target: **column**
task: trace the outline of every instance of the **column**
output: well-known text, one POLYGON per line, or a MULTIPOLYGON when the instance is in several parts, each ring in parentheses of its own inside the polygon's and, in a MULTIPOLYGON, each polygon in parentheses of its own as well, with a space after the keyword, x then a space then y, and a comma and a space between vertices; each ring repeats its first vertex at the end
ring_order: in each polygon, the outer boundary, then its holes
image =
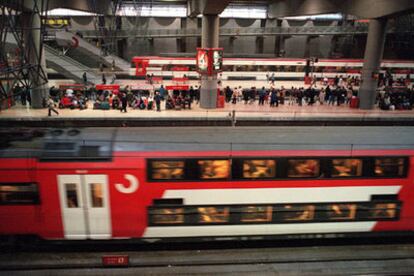
MULTIPOLYGON (((218 15, 203 15, 202 20, 202 29, 201 48, 217 48, 219 45, 219 19, 218 15)), ((200 107, 207 109, 212 109, 216 108, 217 94, 217 74, 213 74, 212 76, 201 75, 200 102, 200 107)))
POLYGON ((358 94, 360 98, 360 109, 373 109, 375 104, 376 93, 377 83, 377 79, 372 78, 372 74, 380 69, 380 64, 382 59, 385 41, 386 31, 387 19, 384 18, 380 19, 371 19, 369 25, 368 35, 366 45, 364 57, 364 63, 362 71, 362 84, 358 94))
POLYGON ((29 58, 29 63, 35 67, 38 66, 38 69, 30 70, 29 75, 30 80, 32 84, 31 95, 31 108, 43 108, 43 99, 48 97, 48 92, 49 88, 47 83, 41 84, 45 82, 39 74, 41 68, 46 75, 47 76, 45 55, 41 40, 43 39, 41 32, 41 24, 42 24, 39 12, 29 12, 23 14, 24 32, 24 37, 25 47, 24 51, 26 51, 29 58), (39 55, 41 58, 37 59, 39 55))

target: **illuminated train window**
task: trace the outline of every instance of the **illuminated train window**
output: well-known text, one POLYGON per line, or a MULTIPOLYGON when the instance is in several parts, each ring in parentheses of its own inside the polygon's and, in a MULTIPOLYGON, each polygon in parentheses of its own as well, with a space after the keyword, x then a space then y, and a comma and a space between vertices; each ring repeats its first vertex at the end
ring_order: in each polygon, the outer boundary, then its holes
POLYGON ((241 218, 241 222, 268 222, 272 221, 272 207, 270 206, 247 206, 242 208, 241 218))
POLYGON ((333 159, 332 162, 332 171, 331 176, 334 177, 347 177, 358 176, 362 176, 362 166, 363 162, 362 159, 333 159))
POLYGON ((151 162, 152 170, 152 179, 158 180, 179 179, 183 179, 184 177, 184 161, 153 161, 151 162))
POLYGON ((274 178, 276 175, 276 161, 274 160, 244 160, 243 163, 243 178, 274 178))
POLYGON ((224 223, 229 221, 229 207, 199 207, 197 209, 199 216, 199 220, 197 220, 201 223, 224 223))
POLYGON ((329 219, 334 220, 354 220, 356 217, 357 208, 357 204, 330 204, 328 208, 328 215, 329 219))
POLYGON ((199 168, 200 174, 200 178, 203 179, 220 179, 229 178, 230 165, 230 161, 228 160, 199 160, 197 161, 199 168))
POLYGON ((315 213, 315 205, 284 205, 282 211, 283 220, 292 222, 293 221, 309 221, 314 219, 315 213))
POLYGON ((37 184, 33 183, 0 183, 0 205, 8 205, 31 204, 39 204, 39 194, 37 184))
POLYGON ((320 174, 320 161, 317 159, 296 159, 292 160, 288 160, 288 177, 293 177, 297 178, 306 177, 318 177, 320 174))
POLYGON ((184 221, 184 209, 182 208, 164 208, 160 209, 156 209, 151 211, 152 223, 157 224, 174 224, 183 223, 184 221))
POLYGON ((395 177, 400 176, 404 176, 405 160, 404 158, 376 158, 375 161, 375 176, 386 176, 384 177, 393 176, 395 177))
POLYGON ((369 212, 368 218, 372 219, 392 219, 397 217, 398 213, 398 205, 395 203, 378 203, 374 205, 374 207, 369 212))

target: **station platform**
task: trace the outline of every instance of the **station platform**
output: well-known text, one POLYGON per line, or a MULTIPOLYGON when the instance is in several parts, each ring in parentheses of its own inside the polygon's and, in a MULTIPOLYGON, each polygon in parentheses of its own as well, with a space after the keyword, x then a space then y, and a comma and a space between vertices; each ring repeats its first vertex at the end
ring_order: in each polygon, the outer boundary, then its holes
POLYGON ((59 115, 48 116, 48 109, 32 109, 19 104, 8 109, 0 111, 0 126, 5 127, 19 126, 24 127, 92 127, 145 126, 257 126, 322 125, 341 126, 380 125, 388 126, 392 125, 409 126, 414 126, 414 110, 404 110, 384 111, 379 109, 365 110, 351 108, 347 105, 335 106, 317 103, 311 106, 307 105, 300 106, 296 104, 290 105, 286 103, 277 107, 271 107, 267 105, 259 106, 257 101, 251 104, 240 102, 236 104, 226 103, 224 108, 220 108, 208 110, 200 108, 198 104, 193 104, 191 109, 173 110, 165 110, 165 106, 162 102, 160 113, 155 110, 136 110, 129 108, 127 113, 122 113, 118 110, 93 110, 90 103, 89 108, 84 110, 58 109, 59 115))

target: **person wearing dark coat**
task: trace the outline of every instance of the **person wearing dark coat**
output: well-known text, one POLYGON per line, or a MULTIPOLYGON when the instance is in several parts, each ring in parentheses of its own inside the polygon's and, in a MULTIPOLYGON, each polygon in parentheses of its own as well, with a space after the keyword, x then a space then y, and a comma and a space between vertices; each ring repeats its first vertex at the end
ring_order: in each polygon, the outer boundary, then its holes
POLYGON ((159 92, 156 92, 155 96, 154 97, 155 103, 156 101, 157 112, 160 112, 161 110, 160 106, 161 102, 161 96, 159 92))
POLYGON ((122 94, 121 103, 121 112, 123 112, 123 110, 126 114, 127 110, 127 98, 125 93, 122 94))

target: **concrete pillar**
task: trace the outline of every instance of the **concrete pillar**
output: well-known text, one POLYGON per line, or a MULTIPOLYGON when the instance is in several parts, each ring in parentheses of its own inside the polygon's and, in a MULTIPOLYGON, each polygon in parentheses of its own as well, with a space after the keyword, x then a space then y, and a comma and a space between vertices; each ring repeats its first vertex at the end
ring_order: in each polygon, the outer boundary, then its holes
POLYGON ((262 36, 257 36, 256 39, 256 47, 255 47, 257 55, 258 54, 263 54, 264 50, 264 37, 262 36))
MULTIPOLYGON (((41 19, 39 13, 34 13, 29 11, 24 13, 23 18, 24 31, 23 38, 24 36, 25 50, 29 58, 29 63, 33 66, 38 66, 46 73, 46 64, 45 55, 43 47, 41 49, 41 38, 42 40, 41 31, 41 19), (38 56, 42 57, 41 58, 39 63, 38 56)), ((41 84, 45 82, 38 74, 38 70, 34 69, 35 70, 30 71, 28 75, 32 84, 31 95, 31 108, 43 108, 42 101, 43 103, 43 98, 47 98, 49 88, 47 83, 41 84)))
MULTIPOLYGON (((276 57, 284 56, 285 44, 285 37, 282 35, 275 35, 275 42, 274 49, 274 53, 276 57)), ((282 27, 282 20, 277 20, 276 23, 276 27, 278 28, 282 27)))
POLYGON ((364 57, 364 63, 362 71, 362 84, 359 91, 360 103, 360 109, 373 109, 375 104, 376 92, 377 84, 377 80, 372 77, 372 74, 376 72, 380 69, 380 64, 382 59, 385 41, 386 31, 387 19, 384 18, 380 19, 371 19, 369 25, 368 35, 366 45, 364 57))
MULTIPOLYGON (((219 45, 219 19, 218 15, 203 15, 202 20, 202 29, 201 48, 217 48, 219 45)), ((217 74, 213 74, 213 76, 201 76, 200 101, 200 107, 207 109, 212 109, 216 108, 217 92, 217 74)))

